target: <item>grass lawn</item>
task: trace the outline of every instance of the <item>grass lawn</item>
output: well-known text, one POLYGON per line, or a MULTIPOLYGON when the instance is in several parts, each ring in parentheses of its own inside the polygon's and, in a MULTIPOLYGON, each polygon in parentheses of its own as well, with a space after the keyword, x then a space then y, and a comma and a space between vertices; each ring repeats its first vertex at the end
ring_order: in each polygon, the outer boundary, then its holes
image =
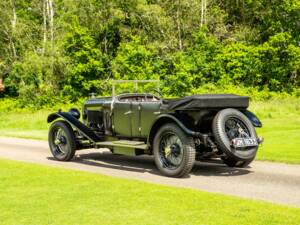
POLYGON ((45 140, 47 139, 48 127, 49 127, 46 121, 48 115, 52 112, 49 110, 42 110, 31 112, 27 110, 18 110, 17 112, 13 111, 3 112, 0 111, 0 135, 2 136, 19 137, 23 138, 40 139, 45 140))
MULTIPOLYGON (((263 123, 263 128, 258 129, 258 133, 265 138, 265 142, 258 152, 257 159, 264 160, 285 162, 292 163, 300 163, 300 99, 292 99, 288 100, 275 100, 264 102, 252 102, 250 106, 250 110, 256 113, 263 123)), ((42 139, 47 140, 48 126, 49 126, 46 122, 47 115, 55 110, 42 110, 31 112, 25 110, 11 111, 0 111, 0 136, 6 136, 21 137, 25 138, 42 139)))
POLYGON ((300 116, 294 118, 286 117, 274 119, 264 119, 265 128, 261 129, 258 133, 265 138, 265 142, 259 150, 257 157, 257 159, 263 160, 284 162, 295 163, 300 163, 300 116))
POLYGON ((300 99, 296 100, 287 100, 264 102, 256 102, 250 105, 250 109, 257 114, 257 116, 261 119, 263 124, 263 128, 257 129, 259 135, 265 138, 263 145, 259 149, 258 154, 256 159, 263 160, 283 162, 294 163, 300 163, 300 99))
POLYGON ((246 200, 240 198, 208 193, 194 190, 156 185, 138 181, 115 178, 91 173, 49 167, 5 160, 0 160, 0 223, 5 225, 14 224, 112 224, 212 224, 222 225, 235 224, 251 225, 256 224, 283 224, 296 225, 300 224, 300 209, 277 205, 260 201, 246 200))

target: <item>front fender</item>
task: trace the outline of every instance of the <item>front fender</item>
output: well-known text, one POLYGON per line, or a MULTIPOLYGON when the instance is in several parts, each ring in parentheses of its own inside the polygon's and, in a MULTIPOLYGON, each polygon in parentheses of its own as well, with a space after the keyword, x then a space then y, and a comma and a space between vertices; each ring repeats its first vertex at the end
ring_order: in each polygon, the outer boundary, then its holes
POLYGON ((49 115, 48 115, 47 119, 47 123, 51 123, 52 122, 58 118, 62 117, 63 119, 62 115, 59 114, 62 112, 58 112, 56 113, 52 113, 49 115))
POLYGON ((103 137, 98 136, 93 130, 92 130, 69 113, 67 112, 62 112, 58 111, 60 112, 53 113, 48 116, 47 121, 49 124, 58 118, 61 118, 65 120, 67 122, 73 127, 74 127, 87 138, 91 141, 94 142, 98 142, 103 140, 103 137))

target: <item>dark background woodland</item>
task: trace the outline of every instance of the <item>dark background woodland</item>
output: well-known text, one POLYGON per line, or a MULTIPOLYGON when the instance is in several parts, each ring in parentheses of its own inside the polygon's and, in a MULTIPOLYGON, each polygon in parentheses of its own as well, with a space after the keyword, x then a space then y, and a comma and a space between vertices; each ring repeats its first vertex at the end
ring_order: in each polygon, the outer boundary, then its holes
POLYGON ((300 52, 300 0, 294 0, 131 0, 16 0, 0 1, 0 78, 4 78, 5 91, 0 93, 0 97, 17 97, 25 103, 29 102, 41 105, 53 104, 60 99, 76 101, 92 92, 102 95, 109 95, 111 86, 110 79, 160 79, 162 83, 162 90, 165 96, 176 96, 220 90, 227 91, 236 88, 256 91, 253 93, 266 92, 299 94, 300 52))

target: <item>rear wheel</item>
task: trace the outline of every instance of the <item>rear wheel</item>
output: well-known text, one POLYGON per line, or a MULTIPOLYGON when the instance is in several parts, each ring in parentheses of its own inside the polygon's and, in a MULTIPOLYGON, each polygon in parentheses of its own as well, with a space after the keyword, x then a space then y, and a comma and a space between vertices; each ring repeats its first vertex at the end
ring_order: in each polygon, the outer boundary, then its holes
POLYGON ((195 147, 194 142, 192 137, 188 137, 176 124, 171 123, 162 126, 157 133, 154 139, 153 147, 153 151, 156 164, 158 168, 164 175, 174 177, 182 177, 188 174, 191 170, 194 164, 195 160, 195 147))
POLYGON ((67 161, 71 160, 74 156, 76 149, 76 145, 74 133, 72 128, 67 122, 63 121, 57 121, 52 124, 49 130, 48 139, 50 149, 52 154, 54 158, 60 161, 67 161))
POLYGON ((215 140, 218 147, 222 152, 226 155, 223 160, 225 164, 232 167, 235 166, 244 167, 251 163, 254 159, 258 148, 258 146, 245 147, 241 148, 234 148, 232 145, 232 141, 236 138, 246 138, 257 139, 256 131, 251 122, 244 114, 237 110, 229 108, 220 111, 215 117, 213 121, 212 128, 215 140))

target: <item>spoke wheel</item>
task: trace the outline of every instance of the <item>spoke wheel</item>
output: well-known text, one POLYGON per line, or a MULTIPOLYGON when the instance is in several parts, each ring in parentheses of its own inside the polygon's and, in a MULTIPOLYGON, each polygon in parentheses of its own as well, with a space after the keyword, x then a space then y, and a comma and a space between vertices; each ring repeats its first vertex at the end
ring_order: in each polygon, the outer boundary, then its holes
POLYGON ((164 167, 171 169, 177 169, 180 165, 183 159, 183 145, 181 141, 177 135, 171 132, 169 133, 165 133, 161 139, 159 153, 161 162, 164 167))
POLYGON ((229 117, 225 122, 225 131, 230 141, 236 138, 250 138, 251 136, 249 130, 245 124, 242 120, 236 117, 229 117))
POLYGON ((49 146, 52 154, 55 159, 62 161, 68 161, 72 159, 75 153, 76 149, 76 145, 74 133, 71 126, 66 122, 64 121, 58 121, 53 123, 49 130, 48 140, 49 142, 49 146))
POLYGON ((166 124, 161 127, 158 131, 154 139, 153 146, 153 151, 155 162, 158 168, 163 174, 167 176, 178 177, 182 177, 188 174, 192 168, 195 160, 195 148, 193 138, 189 137, 175 124, 166 124))
POLYGON ((223 110, 219 111, 215 117, 212 124, 212 129, 215 140, 219 150, 221 150, 226 155, 224 158, 228 164, 235 166, 236 165, 244 165, 248 164, 255 158, 258 146, 247 147, 236 149, 231 144, 233 139, 238 138, 253 138, 257 139, 256 131, 251 122, 244 114, 239 111, 235 109, 228 108, 223 110))

